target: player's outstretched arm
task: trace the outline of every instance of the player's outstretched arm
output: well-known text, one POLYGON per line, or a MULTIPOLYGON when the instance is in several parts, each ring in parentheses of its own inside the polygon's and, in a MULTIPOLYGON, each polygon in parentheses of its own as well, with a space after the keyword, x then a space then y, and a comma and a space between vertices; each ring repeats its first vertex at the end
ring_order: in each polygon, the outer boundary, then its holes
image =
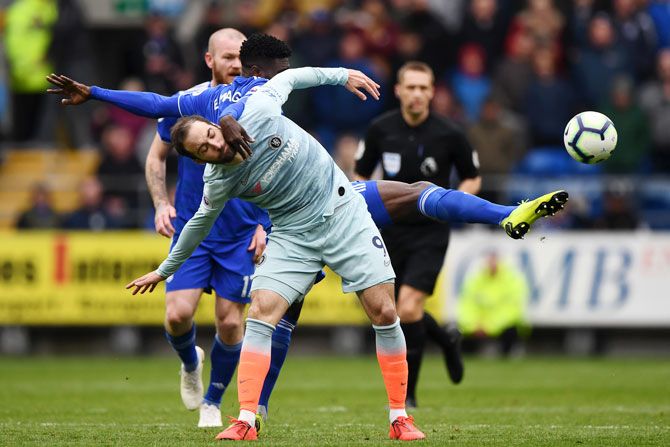
POLYGON ((378 84, 363 73, 357 70, 353 70, 349 69, 348 72, 349 75, 345 88, 353 93, 365 102, 367 98, 361 90, 362 89, 366 90, 375 100, 379 99, 380 95, 379 91, 380 85, 378 84))
POLYGON ((60 95, 65 97, 60 101, 64 105, 78 105, 88 101, 91 97, 91 88, 88 86, 75 81, 63 75, 53 74, 53 73, 47 76, 48 81, 56 87, 54 88, 47 89, 47 93, 52 94, 60 95))
POLYGON ((142 294, 148 291, 150 294, 154 290, 157 284, 166 279, 166 278, 160 275, 154 271, 132 281, 126 285, 126 289, 133 289, 131 294, 136 295, 138 292, 142 294))
MULTIPOLYGON (((193 252, 209 233, 213 225, 223 208, 209 209, 201 205, 200 208, 184 227, 178 240, 168 256, 154 272, 148 273, 126 285, 126 289, 134 288, 133 295, 138 293, 152 292, 157 284, 167 278, 179 269, 185 260, 189 258, 193 252)), ((206 195, 204 200, 208 200, 206 195)))
POLYGON ((110 103, 137 115, 155 119, 165 117, 181 117, 178 97, 168 97, 149 92, 137 92, 105 89, 95 86, 86 86, 63 75, 51 74, 46 79, 56 87, 48 89, 46 93, 61 95, 65 97, 61 102, 65 105, 79 105, 90 99, 94 99, 110 103))
POLYGON ((363 73, 357 70, 341 68, 329 68, 303 67, 302 68, 290 69, 278 74, 258 90, 261 91, 272 89, 282 104, 288 99, 288 96, 292 90, 309 88, 324 85, 342 85, 350 91, 358 96, 361 100, 367 100, 366 95, 360 90, 366 90, 374 99, 379 99, 379 85, 363 73))

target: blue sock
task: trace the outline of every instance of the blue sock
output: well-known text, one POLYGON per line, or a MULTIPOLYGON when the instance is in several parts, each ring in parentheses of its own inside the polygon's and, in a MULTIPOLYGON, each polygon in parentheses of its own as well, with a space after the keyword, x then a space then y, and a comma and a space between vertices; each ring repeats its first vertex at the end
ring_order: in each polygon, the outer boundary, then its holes
POLYGON ((228 345, 222 342, 217 334, 214 339, 214 343, 211 352, 211 364, 210 383, 208 389, 204 397, 204 401, 210 404, 218 406, 220 405, 223 393, 229 384, 237 367, 240 356, 242 341, 234 345, 228 345))
POLYGON ((279 374, 288 352, 292 332, 297 322, 285 316, 277 325, 272 338, 271 362, 269 371, 265 379, 259 402, 259 406, 263 406, 267 411, 269 399, 278 378, 279 374))
POLYGON ((483 223, 497 225, 511 213, 517 207, 499 205, 470 194, 456 190, 446 189, 436 186, 431 186, 422 192, 418 201, 418 208, 421 213, 428 217, 442 221, 451 222, 483 223))
POLYGON ((166 331, 165 334, 166 338, 170 344, 177 353, 184 365, 185 371, 189 372, 193 371, 197 368, 198 362, 197 353, 195 348, 196 328, 194 323, 191 328, 187 333, 177 336, 173 336, 166 331))

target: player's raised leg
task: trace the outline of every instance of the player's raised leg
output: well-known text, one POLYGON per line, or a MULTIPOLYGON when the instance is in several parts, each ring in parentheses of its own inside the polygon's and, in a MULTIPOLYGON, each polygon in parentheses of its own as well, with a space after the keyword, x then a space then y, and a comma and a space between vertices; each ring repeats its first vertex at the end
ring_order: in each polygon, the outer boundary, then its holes
POLYGON ((544 195, 532 200, 523 202, 512 211, 500 224, 505 230, 508 235, 514 239, 519 239, 523 238, 530 228, 533 223, 540 218, 553 215, 562 210, 569 199, 568 193, 562 190, 558 190, 544 195))
POLYGON ((183 402, 187 409, 192 410, 198 409, 202 401, 203 391, 202 373, 204 357, 204 351, 195 345, 196 333, 196 327, 193 321, 193 317, 203 289, 181 289, 183 290, 168 291, 166 297, 165 336, 182 361, 180 392, 183 402))
MULTIPOLYGON (((483 223, 498 225, 516 207, 499 205, 461 191, 443 188, 424 181, 409 184, 400 182, 388 181, 376 181, 378 193, 393 223, 399 223, 419 212, 429 217, 440 221, 451 222, 483 223)), ((366 202, 370 201, 366 197, 366 202)))
POLYGON ((529 231, 531 225, 539 218, 553 215, 563 209, 568 199, 568 193, 561 190, 544 195, 516 206, 500 205, 461 191, 439 187, 428 182, 417 182, 412 184, 390 181, 366 181, 367 187, 358 186, 377 225, 385 226, 391 223, 398 223, 413 215, 418 211, 426 216, 440 221, 449 222, 481 223, 502 226, 510 237, 519 239, 529 231))

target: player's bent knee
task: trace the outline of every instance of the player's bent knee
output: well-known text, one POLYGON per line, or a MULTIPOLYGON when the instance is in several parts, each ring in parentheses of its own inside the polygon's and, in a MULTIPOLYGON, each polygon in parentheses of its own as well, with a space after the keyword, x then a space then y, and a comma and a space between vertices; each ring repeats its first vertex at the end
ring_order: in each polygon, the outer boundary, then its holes
POLYGON ((194 310, 187 306, 173 305, 175 306, 167 306, 166 309, 166 317, 165 315, 166 324, 169 328, 177 330, 178 329, 182 329, 186 326, 191 326, 194 314, 194 310))
POLYGON ((263 321, 267 321, 271 317, 272 313, 272 309, 267 306, 263 299, 253 299, 249 309, 247 317, 263 321))
POLYGON ((434 184, 430 182, 426 181, 420 181, 410 184, 411 188, 415 190, 419 193, 432 186, 434 186, 434 184))
POLYGON ((243 323, 241 315, 227 315, 223 316, 219 316, 216 321, 218 333, 221 335, 230 334, 236 334, 242 331, 243 323))
POLYGON ((380 326, 384 326, 392 324, 397 320, 398 315, 396 311, 395 307, 389 299, 388 302, 384 301, 374 308, 369 310, 370 314, 369 315, 372 324, 380 326))

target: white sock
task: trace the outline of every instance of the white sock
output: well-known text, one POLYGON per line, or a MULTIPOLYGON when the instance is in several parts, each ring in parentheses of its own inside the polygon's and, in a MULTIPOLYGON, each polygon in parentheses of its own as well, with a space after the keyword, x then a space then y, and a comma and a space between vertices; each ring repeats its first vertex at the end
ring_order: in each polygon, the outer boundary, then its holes
POLYGON ((402 408, 404 409, 390 409, 389 416, 390 423, 393 423, 399 416, 407 417, 406 409, 402 408))
POLYGON ((255 413, 247 410, 240 410, 240 411, 238 419, 239 420, 246 422, 252 426, 252 427, 255 426, 255 413))

